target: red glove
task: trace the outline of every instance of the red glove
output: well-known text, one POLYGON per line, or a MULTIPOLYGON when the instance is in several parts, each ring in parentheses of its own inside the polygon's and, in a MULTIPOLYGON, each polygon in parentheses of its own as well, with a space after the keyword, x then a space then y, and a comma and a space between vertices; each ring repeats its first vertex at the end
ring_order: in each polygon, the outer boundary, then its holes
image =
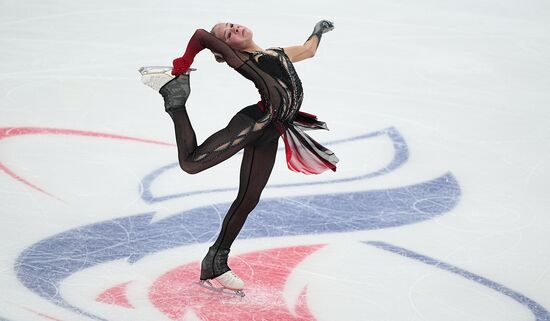
POLYGON ((184 56, 185 57, 180 57, 173 60, 173 64, 172 75, 177 76, 178 76, 187 72, 191 65, 193 61, 192 59, 189 59, 184 56))
POLYGON ((173 60, 173 66, 172 75, 178 76, 187 72, 193 62, 195 56, 206 47, 201 43, 201 38, 205 38, 205 34, 210 35, 208 32, 202 29, 197 29, 189 41, 185 52, 183 56, 173 60))

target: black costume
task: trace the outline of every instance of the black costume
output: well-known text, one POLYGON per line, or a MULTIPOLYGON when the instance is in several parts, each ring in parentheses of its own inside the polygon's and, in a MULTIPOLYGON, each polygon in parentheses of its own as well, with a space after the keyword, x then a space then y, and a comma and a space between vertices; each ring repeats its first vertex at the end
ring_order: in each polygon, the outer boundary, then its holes
POLYGON ((333 153, 316 142, 303 132, 304 129, 326 129, 325 123, 318 121, 314 115, 299 112, 303 97, 302 85, 290 60, 281 48, 273 48, 260 52, 240 52, 234 50, 224 42, 205 30, 199 28, 190 40, 185 54, 181 59, 193 60, 194 56, 203 49, 207 48, 223 56, 228 65, 254 83, 260 94, 261 102, 242 109, 234 116, 226 127, 210 136, 202 144, 197 145, 196 137, 185 107, 185 102, 189 93, 189 74, 183 74, 166 84, 159 92, 165 97, 165 106, 174 122, 179 162, 182 169, 189 173, 197 173, 213 166, 227 159, 244 148, 244 153, 241 166, 239 193, 224 219, 219 236, 202 263, 201 279, 212 279, 230 270, 226 263, 230 247, 240 231, 248 215, 257 204, 270 175, 275 161, 279 136, 284 138, 288 165, 290 169, 308 174, 319 173, 327 169, 335 170, 338 159, 333 153))

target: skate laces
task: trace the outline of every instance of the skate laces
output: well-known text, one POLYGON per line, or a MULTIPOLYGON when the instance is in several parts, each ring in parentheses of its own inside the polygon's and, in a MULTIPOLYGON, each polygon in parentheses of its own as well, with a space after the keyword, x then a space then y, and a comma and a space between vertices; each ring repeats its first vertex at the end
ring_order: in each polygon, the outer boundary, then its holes
POLYGON ((237 281, 241 278, 232 271, 228 271, 220 276, 222 278, 228 281, 237 281))

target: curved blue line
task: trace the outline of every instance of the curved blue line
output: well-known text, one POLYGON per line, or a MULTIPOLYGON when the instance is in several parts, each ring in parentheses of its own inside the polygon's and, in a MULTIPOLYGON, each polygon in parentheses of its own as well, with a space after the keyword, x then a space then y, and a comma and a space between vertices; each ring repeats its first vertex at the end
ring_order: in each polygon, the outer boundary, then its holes
MULTIPOLYGON (((153 222, 154 212, 103 221, 68 230, 38 242, 24 250, 17 259, 14 268, 20 282, 36 294, 57 305, 97 320, 104 320, 70 304, 59 291, 59 286, 64 279, 77 272, 96 265, 115 260, 125 259, 131 264, 153 253, 190 244, 211 242, 217 234, 220 223, 220 213, 225 213, 231 203, 219 203, 187 210, 153 222)), ((450 211, 459 201, 461 193, 458 183, 451 172, 437 178, 412 185, 386 189, 268 199, 262 200, 248 219, 239 235, 240 239, 251 239, 263 237, 282 237, 328 233, 337 233, 381 229, 412 224, 431 219, 450 211)))
POLYGON ((452 273, 459 275, 471 281, 481 284, 509 297, 528 308, 535 316, 537 321, 550 321, 550 313, 542 306, 533 300, 505 286, 478 275, 444 262, 412 251, 407 249, 379 241, 368 241, 363 243, 365 243, 384 250, 407 257, 452 273))
MULTIPOLYGON (((21 253, 14 267, 18 278, 24 286, 53 303, 96 320, 106 320, 72 305, 62 297, 58 290, 60 282, 73 273, 101 263, 124 258, 133 263, 150 254, 166 249, 184 245, 211 241, 216 234, 220 219, 218 213, 225 212, 230 204, 224 203, 189 210, 158 221, 152 222, 155 213, 148 213, 100 222, 63 232, 34 244, 21 253)), ((440 177, 414 185, 382 190, 349 192, 265 200, 255 209, 255 214, 249 218, 240 234, 240 238, 274 237, 326 233, 332 233, 385 228, 419 222, 447 212, 455 206, 461 195, 459 184, 450 172, 440 177)), ((373 172, 354 177, 317 183, 299 184, 282 184, 271 186, 276 188, 293 186, 322 184, 358 180, 386 174, 401 166, 408 158, 408 147, 398 131, 392 128, 329 143, 334 144, 368 138, 385 134, 391 138, 395 152, 392 160, 385 167, 373 172)), ((169 164, 146 176, 142 181, 141 197, 150 203, 187 195, 220 191, 235 190, 230 188, 193 192, 156 198, 152 195, 150 188, 153 181, 166 170, 177 165, 169 164)))
MULTIPOLYGON (((348 182, 372 178, 386 174, 400 167, 408 160, 409 154, 407 144, 401 135, 394 127, 390 127, 382 130, 353 137, 334 141, 326 143, 326 145, 332 145, 360 140, 384 135, 388 135, 391 139, 394 150, 394 155, 391 161, 381 169, 365 174, 347 178, 336 179, 314 182, 293 183, 281 184, 268 184, 266 188, 281 188, 305 186, 320 185, 348 182)), ((193 195, 220 192, 234 191, 238 188, 224 188, 200 190, 161 196, 154 196, 151 190, 151 186, 156 178, 166 171, 178 166, 178 163, 173 163, 162 167, 145 176, 142 182, 141 198, 148 203, 155 203, 177 198, 188 197, 193 195)))

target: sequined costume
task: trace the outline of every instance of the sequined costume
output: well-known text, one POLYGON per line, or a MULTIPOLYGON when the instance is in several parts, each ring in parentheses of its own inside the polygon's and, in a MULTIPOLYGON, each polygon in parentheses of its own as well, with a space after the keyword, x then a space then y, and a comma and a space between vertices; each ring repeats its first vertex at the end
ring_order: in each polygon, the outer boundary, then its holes
POLYGON ((208 158, 219 158, 219 152, 224 150, 224 154, 235 154, 228 150, 238 149, 250 141, 246 136, 254 137, 268 125, 273 125, 283 137, 287 159, 288 166, 291 170, 308 174, 317 174, 329 169, 335 171, 338 160, 334 154, 307 135, 303 130, 312 129, 327 129, 326 124, 317 120, 315 116, 310 114, 299 112, 303 98, 303 91, 301 82, 292 63, 282 48, 272 48, 259 52, 240 52, 234 50, 224 42, 205 30, 199 28, 190 40, 184 56, 192 60, 197 53, 206 48, 221 55, 229 66, 254 83, 260 94, 261 100, 257 105, 265 114, 247 128, 243 128, 233 139, 229 138, 225 143, 203 151, 194 155, 194 160, 203 163, 202 167, 208 167, 208 158))

